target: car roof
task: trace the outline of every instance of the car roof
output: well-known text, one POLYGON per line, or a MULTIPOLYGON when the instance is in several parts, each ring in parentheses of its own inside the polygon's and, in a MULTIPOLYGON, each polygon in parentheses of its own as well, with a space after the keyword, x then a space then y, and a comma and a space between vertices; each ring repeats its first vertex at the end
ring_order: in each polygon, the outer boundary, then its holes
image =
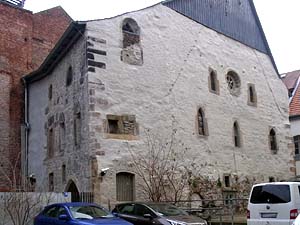
POLYGON ((81 202, 63 202, 61 203, 55 203, 47 206, 48 209, 48 207, 57 206, 68 206, 66 207, 75 206, 100 206, 98 205, 93 203, 81 202))
POLYGON ((300 185, 300 182, 267 182, 265 183, 261 183, 253 185, 254 186, 269 185, 300 185))
POLYGON ((168 204, 169 205, 174 205, 170 202, 124 202, 122 203, 116 204, 116 206, 118 206, 128 204, 139 204, 151 206, 152 205, 164 205, 168 204))

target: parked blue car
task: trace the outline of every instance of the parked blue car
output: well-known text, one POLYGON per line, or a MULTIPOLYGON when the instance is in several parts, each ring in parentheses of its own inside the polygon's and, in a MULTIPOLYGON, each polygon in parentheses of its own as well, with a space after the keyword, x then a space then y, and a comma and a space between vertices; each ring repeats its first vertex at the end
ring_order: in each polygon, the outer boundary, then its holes
POLYGON ((43 211, 34 219, 34 225, 132 225, 132 224, 122 219, 116 217, 109 212, 109 211, 102 207, 95 204, 78 202, 79 203, 59 203, 50 205, 45 207, 43 211))

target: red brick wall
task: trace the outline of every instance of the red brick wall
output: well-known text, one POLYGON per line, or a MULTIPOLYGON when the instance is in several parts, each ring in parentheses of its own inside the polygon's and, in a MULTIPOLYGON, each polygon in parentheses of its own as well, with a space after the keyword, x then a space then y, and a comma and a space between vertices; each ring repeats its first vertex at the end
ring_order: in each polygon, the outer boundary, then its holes
POLYGON ((11 177, 9 164, 17 162, 20 165, 19 157, 21 149, 21 135, 20 131, 23 120, 23 89, 20 78, 25 75, 31 72, 39 66, 61 36, 71 21, 71 19, 60 6, 58 7, 34 14, 30 11, 11 6, 0 2, 0 95, 0 164, 0 190, 7 190, 9 186, 3 172, 11 177))
POLYGON ((61 7, 56 7, 51 9, 40 12, 33 15, 33 56, 32 58, 33 62, 33 66, 36 67, 40 65, 53 47, 54 45, 59 39, 68 26, 71 21, 71 19, 61 7))

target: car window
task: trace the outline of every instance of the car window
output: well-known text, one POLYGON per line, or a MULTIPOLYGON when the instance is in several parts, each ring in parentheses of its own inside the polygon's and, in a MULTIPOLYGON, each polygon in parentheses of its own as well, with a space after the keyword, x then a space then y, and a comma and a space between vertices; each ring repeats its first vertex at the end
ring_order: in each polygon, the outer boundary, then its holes
POLYGON ((255 186, 253 189, 250 200, 251 203, 260 204, 271 203, 276 204, 283 203, 291 202, 290 189, 289 185, 277 185, 269 184, 267 185, 255 186))
POLYGON ((59 217, 61 215, 67 215, 67 212, 65 208, 63 207, 59 207, 58 211, 57 212, 57 217, 59 217))
POLYGON ((135 215, 140 216, 145 216, 143 215, 148 214, 152 215, 153 214, 150 209, 149 209, 145 206, 144 205, 136 204, 135 207, 135 215))
POLYGON ((51 207, 47 209, 44 211, 43 215, 49 217, 53 217, 53 218, 57 217, 58 209, 58 207, 56 206, 52 206, 54 207, 51 207))
POLYGON ((183 210, 180 209, 173 205, 169 204, 149 204, 147 205, 153 209, 153 210, 166 216, 175 216, 184 215, 188 215, 188 213, 183 210))
POLYGON ((69 208, 72 215, 75 219, 90 219, 108 217, 112 217, 112 215, 108 212, 100 207, 88 205, 83 205, 85 206, 70 206, 69 208))
POLYGON ((124 205, 120 205, 118 208, 120 213, 125 214, 134 215, 134 204, 126 204, 124 205))

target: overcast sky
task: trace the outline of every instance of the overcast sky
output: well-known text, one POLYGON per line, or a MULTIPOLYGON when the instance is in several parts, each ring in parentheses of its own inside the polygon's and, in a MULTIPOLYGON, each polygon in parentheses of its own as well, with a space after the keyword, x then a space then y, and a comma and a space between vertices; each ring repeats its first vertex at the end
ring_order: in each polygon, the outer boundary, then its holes
MULTIPOLYGON (((300 23, 300 0, 254 0, 255 5, 261 22, 269 44, 277 66, 280 73, 288 72, 300 69, 300 59, 298 59, 298 53, 300 53, 300 23)), ((64 8, 71 17, 75 20, 86 20, 106 18, 127 12, 143 8, 161 2, 158 0, 83 0, 85 1, 77 0, 26 0, 25 4, 25 8, 34 12, 36 12, 60 5, 64 8)))

